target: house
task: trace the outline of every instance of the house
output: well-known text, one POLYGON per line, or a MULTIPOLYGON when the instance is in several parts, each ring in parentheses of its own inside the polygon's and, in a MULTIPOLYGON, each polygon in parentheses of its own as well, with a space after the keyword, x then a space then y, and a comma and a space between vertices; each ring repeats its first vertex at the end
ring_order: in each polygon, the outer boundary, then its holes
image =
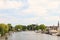
POLYGON ((59 20, 57 26, 52 25, 54 26, 46 26, 47 28, 47 33, 51 34, 56 33, 58 32, 59 26, 59 20))

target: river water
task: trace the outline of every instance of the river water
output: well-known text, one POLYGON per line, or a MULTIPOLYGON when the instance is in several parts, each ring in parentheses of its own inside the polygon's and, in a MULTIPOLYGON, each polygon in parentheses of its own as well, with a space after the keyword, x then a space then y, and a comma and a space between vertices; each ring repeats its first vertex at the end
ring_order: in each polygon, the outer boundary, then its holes
POLYGON ((9 40, 60 40, 60 37, 56 36, 48 35, 48 34, 36 33, 33 31, 22 31, 24 32, 19 32, 11 33, 13 34, 9 36, 8 39, 9 40))

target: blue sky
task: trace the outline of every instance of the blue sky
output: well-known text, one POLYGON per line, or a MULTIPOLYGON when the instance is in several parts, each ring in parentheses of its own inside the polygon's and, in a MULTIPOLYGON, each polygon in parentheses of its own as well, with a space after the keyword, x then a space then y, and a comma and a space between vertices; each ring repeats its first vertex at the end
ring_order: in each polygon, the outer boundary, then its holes
POLYGON ((25 25, 32 24, 39 24, 52 25, 57 25, 58 20, 60 20, 60 0, 0 0, 0 23, 7 23, 5 24, 9 23, 14 24, 12 25, 21 24, 25 25))

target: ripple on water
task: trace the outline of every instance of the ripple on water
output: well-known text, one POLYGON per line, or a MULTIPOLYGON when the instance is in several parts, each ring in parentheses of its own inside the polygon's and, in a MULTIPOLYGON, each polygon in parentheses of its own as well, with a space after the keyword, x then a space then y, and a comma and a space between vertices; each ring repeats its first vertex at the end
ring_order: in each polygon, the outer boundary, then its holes
POLYGON ((9 35, 9 40, 60 40, 60 37, 48 35, 46 34, 36 33, 33 31, 26 31, 22 32, 18 32, 14 33, 10 36, 9 35))

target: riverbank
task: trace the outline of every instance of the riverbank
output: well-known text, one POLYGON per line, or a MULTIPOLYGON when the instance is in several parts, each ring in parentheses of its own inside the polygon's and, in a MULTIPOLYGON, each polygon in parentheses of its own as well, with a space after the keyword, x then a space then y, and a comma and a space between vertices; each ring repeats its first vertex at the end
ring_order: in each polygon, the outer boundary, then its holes
POLYGON ((5 36, 1 37, 0 36, 0 40, 5 40, 5 36))
POLYGON ((10 32, 5 34, 6 35, 0 36, 0 40, 4 40, 8 39, 8 38, 13 32, 11 30, 10 32))
POLYGON ((39 33, 48 34, 49 35, 56 36, 60 37, 60 33, 56 32, 50 33, 52 32, 41 31, 37 31, 37 30, 34 32, 39 33))

